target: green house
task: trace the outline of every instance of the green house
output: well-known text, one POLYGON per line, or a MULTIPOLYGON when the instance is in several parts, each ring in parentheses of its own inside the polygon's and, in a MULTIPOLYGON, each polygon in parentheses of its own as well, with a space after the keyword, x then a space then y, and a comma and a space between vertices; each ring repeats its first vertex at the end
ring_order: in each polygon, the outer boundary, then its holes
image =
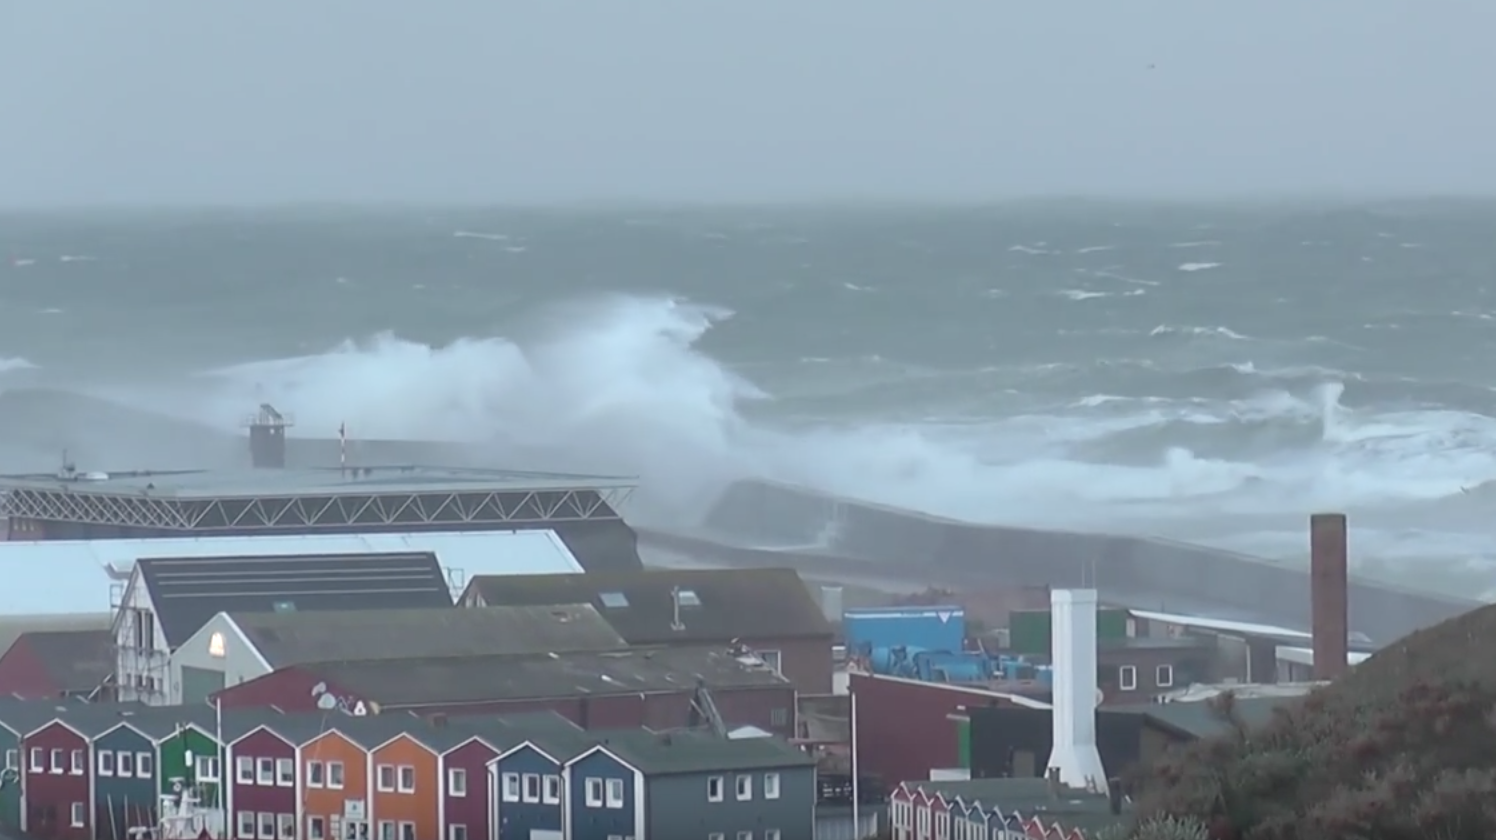
POLYGON ((208 809, 220 807, 223 788, 223 748, 207 728, 196 723, 171 725, 157 734, 157 749, 159 757, 159 794, 164 795, 175 795, 182 787, 195 789, 199 797, 199 806, 208 809))

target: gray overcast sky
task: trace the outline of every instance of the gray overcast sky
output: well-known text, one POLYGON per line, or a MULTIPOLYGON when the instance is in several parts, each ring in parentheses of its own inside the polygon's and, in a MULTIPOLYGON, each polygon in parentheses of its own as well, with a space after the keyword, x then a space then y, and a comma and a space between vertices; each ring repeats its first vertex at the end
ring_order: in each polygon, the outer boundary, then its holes
POLYGON ((348 201, 746 200, 791 198, 998 197, 1041 194, 1174 195, 1333 192, 1496 192, 1495 1, 1323 0, 1220 2, 949 0, 761 0, 666 2, 651 0, 425 0, 0 0, 0 204, 348 201))

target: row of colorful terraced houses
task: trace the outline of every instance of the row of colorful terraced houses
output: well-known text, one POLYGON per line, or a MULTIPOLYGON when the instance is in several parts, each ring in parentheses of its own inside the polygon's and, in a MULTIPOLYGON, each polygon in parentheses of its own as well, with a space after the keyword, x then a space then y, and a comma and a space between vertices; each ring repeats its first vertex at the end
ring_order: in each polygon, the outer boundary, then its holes
POLYGON ((550 711, 498 717, 420 718, 412 715, 282 714, 273 710, 213 710, 204 706, 69 705, 0 700, 0 739, 4 739, 5 783, 0 788, 0 820, 37 838, 127 840, 133 828, 156 828, 164 810, 188 793, 200 804, 183 836, 256 840, 474 840, 481 838, 612 840, 694 836, 716 840, 810 840, 814 833, 815 761, 787 741, 770 737, 729 739, 704 731, 584 730, 550 711))
POLYGON ((1126 806, 1119 791, 1075 790, 1042 778, 992 778, 906 782, 897 786, 889 797, 889 822, 894 840, 999 840, 1024 836, 1033 840, 1081 840, 1124 823, 1126 806))

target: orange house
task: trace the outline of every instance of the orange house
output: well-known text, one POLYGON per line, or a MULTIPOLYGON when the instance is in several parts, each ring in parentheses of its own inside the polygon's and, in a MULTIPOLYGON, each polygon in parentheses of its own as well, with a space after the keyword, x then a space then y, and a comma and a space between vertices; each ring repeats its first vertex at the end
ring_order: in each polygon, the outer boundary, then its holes
POLYGON ((343 840, 350 837, 375 839, 367 819, 367 793, 369 789, 368 751, 366 747, 336 729, 324 732, 299 748, 302 788, 303 837, 307 840, 343 840))
POLYGON ((374 829, 369 840, 441 840, 440 812, 441 792, 438 775, 439 759, 437 750, 407 733, 400 733, 378 745, 370 753, 370 816, 374 829))

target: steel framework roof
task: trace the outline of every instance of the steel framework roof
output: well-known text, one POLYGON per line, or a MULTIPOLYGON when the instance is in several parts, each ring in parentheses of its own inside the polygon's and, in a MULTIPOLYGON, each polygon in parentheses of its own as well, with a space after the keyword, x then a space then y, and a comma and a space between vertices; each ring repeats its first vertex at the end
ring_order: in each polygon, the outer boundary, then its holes
POLYGON ((258 489, 240 475, 203 472, 173 473, 88 474, 84 477, 14 476, 0 478, 0 513, 14 518, 188 531, 241 530, 311 530, 354 526, 467 525, 507 525, 619 519, 618 509, 634 488, 623 480, 597 477, 478 471, 422 470, 415 468, 362 468, 357 470, 270 471, 253 476, 258 489))

